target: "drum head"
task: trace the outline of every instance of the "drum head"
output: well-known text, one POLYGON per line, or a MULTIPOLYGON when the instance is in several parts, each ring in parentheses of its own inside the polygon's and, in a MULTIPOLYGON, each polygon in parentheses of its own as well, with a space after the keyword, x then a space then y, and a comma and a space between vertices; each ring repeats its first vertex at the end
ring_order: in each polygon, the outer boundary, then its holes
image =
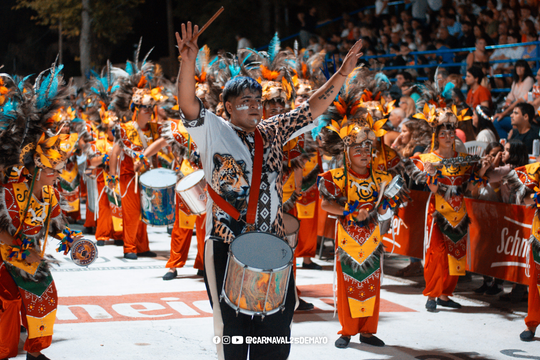
POLYGON ((231 244, 230 249, 235 258, 243 264, 253 268, 265 270, 278 269, 288 264, 293 259, 293 253, 291 248, 286 242, 274 235, 260 232, 251 232, 239 236, 231 244))
POLYGON ((139 180, 142 185, 147 186, 153 188, 164 188, 172 186, 176 183, 177 179, 175 172, 168 169, 160 168, 158 169, 153 169, 141 175, 139 180))
POLYGON ((76 265, 81 266, 87 266, 94 262, 98 256, 98 251, 97 247, 93 241, 86 239, 80 239, 74 242, 70 250, 70 254, 71 258, 76 265))
POLYGON ((294 216, 290 214, 286 213, 283 213, 283 221, 286 235, 289 235, 294 234, 298 232, 300 227, 300 223, 298 219, 294 216))
POLYGON ((179 181, 176 187, 176 191, 180 191, 178 192, 184 191, 190 188, 200 182, 204 177, 204 171, 202 170, 198 170, 189 174, 183 178, 179 181))

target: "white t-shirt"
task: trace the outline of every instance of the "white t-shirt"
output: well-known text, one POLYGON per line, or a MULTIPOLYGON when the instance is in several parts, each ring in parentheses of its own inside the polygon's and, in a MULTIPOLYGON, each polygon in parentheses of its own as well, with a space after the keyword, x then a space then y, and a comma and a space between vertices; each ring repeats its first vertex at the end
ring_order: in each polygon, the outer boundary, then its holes
MULTIPOLYGON (((282 237, 284 234, 282 216, 282 196, 283 178, 282 173, 283 145, 293 133, 312 122, 310 105, 306 102, 301 106, 287 113, 264 120, 257 126, 263 139, 264 147, 263 164, 255 228, 251 228, 242 220, 236 221, 220 208, 208 197, 206 206, 207 212, 206 237, 214 236, 230 241, 242 233, 255 230, 272 233, 282 237)), ((247 133, 229 122, 204 109, 201 102, 201 110, 198 118, 194 120, 183 119, 184 125, 198 147, 207 183, 225 200, 239 211, 244 221, 246 217, 250 188, 252 182, 254 147, 254 133, 247 133)))

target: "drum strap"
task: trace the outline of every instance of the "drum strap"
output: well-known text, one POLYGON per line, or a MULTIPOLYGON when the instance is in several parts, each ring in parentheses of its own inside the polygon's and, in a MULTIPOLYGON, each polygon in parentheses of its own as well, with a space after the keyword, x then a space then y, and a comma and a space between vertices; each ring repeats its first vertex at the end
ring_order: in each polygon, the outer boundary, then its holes
MULTIPOLYGON (((263 147, 263 139, 257 127, 254 132, 255 144, 255 149, 253 167, 252 181, 248 203, 247 216, 246 222, 249 224, 255 224, 260 187, 261 177, 262 179, 263 147)), ((241 216, 240 212, 221 197, 218 193, 213 190, 211 186, 207 186, 207 190, 214 203, 229 215, 237 221, 239 221, 241 216)))

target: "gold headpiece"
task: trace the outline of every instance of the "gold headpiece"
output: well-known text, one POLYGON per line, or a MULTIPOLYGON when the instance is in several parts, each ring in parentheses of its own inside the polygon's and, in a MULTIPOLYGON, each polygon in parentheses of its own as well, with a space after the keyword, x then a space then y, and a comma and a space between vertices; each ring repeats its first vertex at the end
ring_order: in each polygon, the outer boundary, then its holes
POLYGON ((65 163, 72 152, 78 139, 78 133, 66 134, 59 134, 48 138, 44 132, 37 143, 34 155, 34 163, 40 168, 51 168, 57 170, 61 170, 65 165, 65 163))

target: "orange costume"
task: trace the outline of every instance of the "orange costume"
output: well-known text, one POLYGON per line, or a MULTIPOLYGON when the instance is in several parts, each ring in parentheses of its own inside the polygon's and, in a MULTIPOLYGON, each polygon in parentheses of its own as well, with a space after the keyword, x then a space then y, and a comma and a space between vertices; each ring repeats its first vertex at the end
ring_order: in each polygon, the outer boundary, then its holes
MULTIPOLYGON (((430 197, 427 223, 428 231, 426 242, 425 265, 424 274, 426 285, 423 294, 429 297, 451 296, 457 284, 458 276, 465 276, 466 262, 467 236, 469 220, 466 211, 463 192, 461 188, 467 185, 474 169, 472 165, 444 165, 432 180, 435 184, 439 184, 439 191, 430 197)), ((428 154, 423 154, 410 158, 416 167, 412 173, 412 177, 416 179, 424 175, 425 180, 424 162, 438 163, 443 159, 435 150, 428 154)), ((454 157, 465 157, 469 155, 455 152, 454 157)))
POLYGON ((107 186, 109 179, 108 168, 109 154, 114 144, 105 137, 102 137, 90 145, 88 156, 89 162, 93 157, 98 156, 102 158, 102 163, 95 171, 95 177, 97 185, 97 223, 95 236, 97 241, 107 241, 111 239, 118 240, 122 239, 123 232, 121 203, 119 191, 116 192, 116 197, 112 195, 112 191, 107 186))
POLYGON ((540 186, 540 163, 536 163, 517 168, 515 170, 523 184, 531 190, 536 191, 534 197, 536 200, 536 213, 533 222, 532 233, 529 241, 531 250, 529 254, 529 281, 528 314, 525 320, 526 326, 530 329, 536 329, 540 323, 540 234, 540 211, 538 205, 540 201, 538 190, 540 186))
POLYGON ((148 123, 146 129, 140 129, 137 122, 132 120, 117 126, 116 133, 120 140, 123 151, 121 158, 119 179, 122 205, 123 227, 124 253, 143 253, 149 251, 149 244, 146 225, 141 219, 141 202, 139 190, 135 191, 136 181, 137 183, 134 167, 134 160, 140 158, 144 149, 159 137, 157 126, 155 123, 148 123))
MULTIPOLYGON (((198 215, 192 215, 189 209, 176 193, 176 215, 171 238, 171 246, 170 257, 165 268, 180 268, 184 266, 187 259, 193 233, 193 227, 196 226, 197 248, 197 255, 195 261, 194 268, 200 270, 204 270, 203 256, 206 231, 206 214, 198 215)), ((196 146, 182 124, 179 120, 169 120, 164 125, 162 129, 162 137, 167 140, 177 159, 183 159, 182 164, 175 169, 181 173, 182 177, 188 175, 199 167, 190 159, 192 154, 196 150, 196 146)))

